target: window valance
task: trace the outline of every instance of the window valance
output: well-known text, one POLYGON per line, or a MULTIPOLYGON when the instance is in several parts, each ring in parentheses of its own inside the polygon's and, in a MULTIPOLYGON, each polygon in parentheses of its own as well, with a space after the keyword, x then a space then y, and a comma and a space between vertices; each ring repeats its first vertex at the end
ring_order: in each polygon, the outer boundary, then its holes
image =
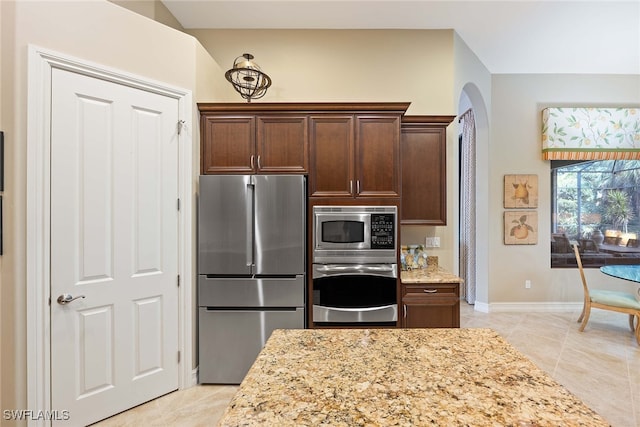
POLYGON ((542 111, 542 148, 543 160, 635 160, 640 159, 640 108, 585 108, 566 107, 562 108, 547 108, 542 111))

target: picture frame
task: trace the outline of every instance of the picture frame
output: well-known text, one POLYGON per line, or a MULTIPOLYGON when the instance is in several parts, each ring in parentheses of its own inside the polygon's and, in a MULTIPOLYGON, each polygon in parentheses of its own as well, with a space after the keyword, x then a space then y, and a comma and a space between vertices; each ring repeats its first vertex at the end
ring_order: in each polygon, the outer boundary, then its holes
POLYGON ((535 245, 538 241, 538 215, 537 211, 504 211, 504 245, 535 245))
POLYGON ((526 209, 538 207, 538 176, 534 174, 513 174, 504 176, 504 202, 503 204, 505 209, 526 209))

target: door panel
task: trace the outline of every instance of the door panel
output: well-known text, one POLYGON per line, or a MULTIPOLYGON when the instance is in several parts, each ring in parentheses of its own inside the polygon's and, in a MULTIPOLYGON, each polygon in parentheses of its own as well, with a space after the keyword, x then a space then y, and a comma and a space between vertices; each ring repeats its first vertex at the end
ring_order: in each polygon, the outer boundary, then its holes
POLYGON ((133 160, 134 180, 132 184, 134 209, 133 214, 135 220, 133 224, 134 248, 134 274, 154 274, 162 271, 162 240, 163 198, 162 189, 169 185, 169 182, 163 182, 162 145, 156 142, 161 141, 163 129, 157 112, 134 107, 131 112, 133 121, 133 160))
POLYGON ((299 307, 304 306, 305 275, 290 277, 277 277, 255 279, 231 277, 227 278, 210 278, 206 276, 198 276, 198 306, 213 307, 299 307))
POLYGON ((356 122, 356 162, 355 173, 358 197, 400 197, 399 177, 400 163, 399 148, 400 120, 399 116, 375 116, 357 117, 356 122))
POLYGON ((315 197, 352 197, 354 193, 354 120, 353 115, 323 116, 311 116, 309 120, 310 140, 309 195, 315 197))
POLYGON ((113 367, 114 363, 113 353, 114 347, 113 314, 112 305, 103 307, 96 307, 85 310, 77 310, 77 331, 75 335, 76 340, 75 347, 79 349, 79 374, 77 378, 78 398, 83 399, 91 395, 115 387, 113 367))
POLYGON ((134 328, 137 339, 135 340, 136 346, 135 350, 132 354, 136 356, 135 363, 134 379, 139 379, 145 376, 150 375, 162 369, 162 331, 160 327, 162 324, 162 296, 149 297, 134 302, 134 328))
POLYGON ((89 424, 176 389, 178 385, 177 248, 178 213, 177 208, 177 140, 178 102, 174 99, 54 68, 52 78, 51 156, 51 383, 52 408, 68 408, 73 425, 89 424), (63 305, 55 300, 65 293, 79 298, 63 305))
POLYGON ((255 186, 255 270, 255 274, 262 275, 285 275, 302 274, 305 270, 306 215, 305 211, 306 199, 304 178, 300 176, 276 175, 255 175, 253 179, 255 186))
POLYGON ((247 310, 216 310, 199 307, 199 323, 200 363, 199 378, 201 383, 239 384, 245 376, 266 342, 275 329, 304 329, 304 307, 273 311, 247 310))
POLYGON ((252 224, 253 212, 252 208, 253 192, 251 184, 251 175, 202 175, 199 180, 198 227, 198 234, 199 256, 198 269, 200 274, 239 275, 248 275, 252 274, 253 252, 252 237, 253 233, 252 224))

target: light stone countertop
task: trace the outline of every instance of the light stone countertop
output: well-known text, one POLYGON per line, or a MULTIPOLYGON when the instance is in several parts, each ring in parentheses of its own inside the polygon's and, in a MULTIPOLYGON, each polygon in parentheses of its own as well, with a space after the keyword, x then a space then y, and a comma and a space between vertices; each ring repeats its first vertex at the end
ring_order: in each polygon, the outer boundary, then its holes
POLYGON ((220 426, 411 426, 433 425, 438 426, 609 426, 606 421, 509 344, 493 330, 486 329, 331 329, 275 330, 231 401, 220 421, 220 426))
POLYGON ((447 271, 441 267, 434 267, 433 266, 423 269, 415 269, 407 271, 401 271, 401 282, 406 284, 415 283, 464 283, 463 279, 447 271))

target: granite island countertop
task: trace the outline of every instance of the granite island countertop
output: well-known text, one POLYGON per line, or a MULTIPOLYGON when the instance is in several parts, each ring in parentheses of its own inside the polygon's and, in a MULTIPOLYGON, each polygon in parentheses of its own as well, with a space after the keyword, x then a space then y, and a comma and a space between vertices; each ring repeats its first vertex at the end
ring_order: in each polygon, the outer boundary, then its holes
POLYGON ((441 267, 434 266, 422 269, 416 269, 404 271, 401 271, 401 282, 406 284, 413 283, 464 283, 463 279, 447 271, 441 267))
POLYGON ((308 329, 274 331, 220 420, 219 426, 313 426, 320 425, 343 426, 422 426, 426 425, 447 426, 465 425, 484 426, 609 426, 607 422, 510 345, 495 331, 488 329, 308 329))

